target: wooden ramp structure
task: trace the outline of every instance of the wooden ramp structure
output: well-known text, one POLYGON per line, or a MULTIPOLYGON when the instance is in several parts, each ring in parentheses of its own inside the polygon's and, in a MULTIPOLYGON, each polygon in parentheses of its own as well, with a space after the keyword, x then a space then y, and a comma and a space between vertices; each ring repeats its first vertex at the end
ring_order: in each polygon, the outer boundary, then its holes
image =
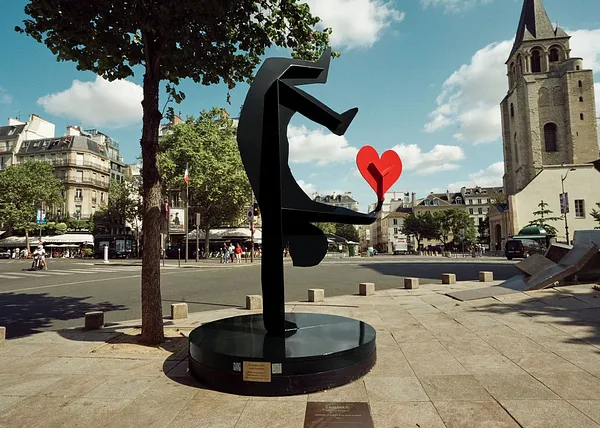
POLYGON ((581 271, 587 279, 593 278, 600 266, 600 248, 595 242, 589 241, 582 244, 575 245, 571 248, 561 244, 554 244, 547 250, 546 257, 538 254, 533 255, 516 265, 520 273, 501 284, 497 286, 447 293, 451 297, 461 301, 475 300, 519 292, 537 290, 554 286, 561 282, 571 278, 575 279, 581 271), (558 263, 552 260, 558 258, 558 263))

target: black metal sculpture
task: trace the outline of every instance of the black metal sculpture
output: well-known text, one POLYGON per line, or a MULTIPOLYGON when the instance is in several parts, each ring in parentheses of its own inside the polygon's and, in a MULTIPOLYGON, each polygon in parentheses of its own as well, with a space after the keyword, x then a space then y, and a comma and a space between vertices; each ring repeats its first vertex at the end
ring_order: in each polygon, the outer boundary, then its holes
POLYGON ((262 214, 262 289, 265 327, 270 333, 279 334, 295 327, 284 322, 284 291, 283 248, 288 243, 291 257, 295 266, 308 267, 318 265, 327 253, 327 238, 320 229, 310 223, 319 222, 330 222, 367 225, 374 222, 382 204, 382 199, 371 214, 358 213, 348 209, 315 202, 306 195, 295 180, 288 165, 289 147, 286 130, 293 115, 298 112, 311 120, 326 127, 336 135, 343 135, 357 113, 357 107, 339 114, 296 86, 317 83, 326 83, 332 52, 327 49, 316 63, 293 59, 279 58, 268 58, 258 72, 249 91, 240 116, 238 131, 238 144, 243 162, 262 214))
POLYGON ((312 222, 330 222, 354 224, 371 224, 382 207, 385 192, 400 176, 402 166, 398 155, 392 151, 385 152, 381 159, 373 147, 365 146, 358 152, 357 161, 359 170, 377 194, 379 202, 373 212, 366 214, 315 202, 304 193, 293 177, 288 164, 289 149, 287 127, 293 115, 298 113, 342 136, 359 110, 352 109, 340 115, 295 86, 326 82, 331 53, 328 49, 316 63, 282 58, 267 59, 258 72, 246 98, 238 127, 238 142, 243 162, 261 210, 263 223, 262 238, 263 251, 261 270, 263 313, 242 315, 206 323, 194 329, 189 336, 189 372, 204 384, 221 391, 249 395, 279 395, 302 394, 327 389, 350 382, 368 373, 376 362, 376 330, 363 321, 327 314, 285 313, 283 258, 284 244, 288 245, 295 266, 316 266, 327 253, 327 238, 312 222))

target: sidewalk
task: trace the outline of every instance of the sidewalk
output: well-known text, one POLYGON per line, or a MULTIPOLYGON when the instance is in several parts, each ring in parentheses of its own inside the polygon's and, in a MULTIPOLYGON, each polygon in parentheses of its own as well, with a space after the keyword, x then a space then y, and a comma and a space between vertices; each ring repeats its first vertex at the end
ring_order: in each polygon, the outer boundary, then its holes
POLYGON ((201 323, 250 311, 230 309, 190 314, 188 319, 175 322, 166 319, 165 331, 170 338, 160 349, 136 345, 137 321, 110 326, 100 331, 86 332, 76 329, 42 333, 7 341, 0 346, 0 428, 32 427, 236 427, 303 428, 307 401, 347 402, 368 402, 375 427, 465 427, 600 427, 600 299, 589 284, 508 295, 463 303, 445 296, 446 292, 490 285, 464 282, 452 286, 429 284, 415 290, 391 289, 366 297, 356 295, 326 298, 324 303, 290 302, 286 309, 297 312, 323 312, 361 318, 377 329, 378 357, 375 367, 367 376, 351 384, 332 390, 308 395, 274 398, 233 396, 204 389, 187 374, 187 333, 201 323))

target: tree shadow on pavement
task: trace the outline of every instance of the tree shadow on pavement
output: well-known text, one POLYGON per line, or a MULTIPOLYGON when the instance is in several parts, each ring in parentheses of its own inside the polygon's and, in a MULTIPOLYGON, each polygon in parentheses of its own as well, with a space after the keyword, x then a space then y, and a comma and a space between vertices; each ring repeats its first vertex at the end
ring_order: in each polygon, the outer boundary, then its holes
MULTIPOLYGON (((550 289, 538 292, 532 292, 528 295, 519 294, 503 296, 495 302, 491 302, 478 306, 474 312, 493 316, 512 329, 533 339, 540 336, 545 337, 556 337, 560 343, 578 345, 584 345, 584 342, 596 346, 600 346, 600 292, 593 290, 591 285, 580 285, 550 289), (533 328, 526 321, 533 321, 540 324, 540 330, 533 328), (548 326, 553 330, 547 331, 542 328, 542 323, 548 326)), ((600 348, 590 348, 593 352, 600 353, 600 348)), ((578 351, 582 348, 575 347, 572 351, 578 351)))
POLYGON ((123 305, 116 305, 109 302, 89 303, 84 301, 92 297, 51 296, 46 293, 40 294, 12 293, 0 293, 0 325, 5 326, 7 338, 16 338, 38 333, 53 326, 53 320, 71 320, 83 318, 86 312, 95 311, 109 312, 129 309, 123 305))
POLYGON ((479 271, 490 271, 494 273, 494 280, 506 280, 519 273, 513 264, 489 263, 459 263, 445 262, 437 263, 433 262, 421 263, 375 263, 368 263, 360 264, 361 267, 371 269, 382 275, 386 275, 402 277, 413 277, 418 278, 441 279, 442 273, 455 273, 458 281, 477 281, 479 271))

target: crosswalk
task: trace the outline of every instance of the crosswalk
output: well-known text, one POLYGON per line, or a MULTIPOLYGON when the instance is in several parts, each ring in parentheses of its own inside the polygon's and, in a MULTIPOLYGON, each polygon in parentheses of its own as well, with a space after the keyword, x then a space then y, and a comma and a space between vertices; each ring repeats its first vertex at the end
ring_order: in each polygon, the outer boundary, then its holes
MULTIPOLYGON (((49 270, 29 271, 5 272, 0 274, 0 280, 5 279, 10 280, 46 277, 62 277, 72 275, 96 275, 104 273, 141 273, 141 266, 125 266, 103 267, 96 267, 90 266, 86 268, 51 269, 49 270)), ((161 270, 166 270, 179 269, 175 266, 166 266, 161 268, 161 270)))

